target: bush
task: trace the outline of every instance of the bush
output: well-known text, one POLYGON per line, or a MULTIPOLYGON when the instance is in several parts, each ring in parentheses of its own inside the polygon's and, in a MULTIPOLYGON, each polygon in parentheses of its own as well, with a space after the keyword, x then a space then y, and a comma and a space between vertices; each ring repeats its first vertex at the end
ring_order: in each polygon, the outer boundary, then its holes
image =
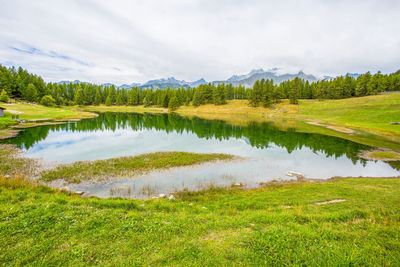
POLYGON ((41 99, 40 103, 45 106, 51 107, 55 106, 56 101, 54 99, 51 95, 46 95, 41 99))
POLYGON ((16 124, 17 122, 12 119, 13 118, 7 117, 1 117, 0 120, 0 129, 2 129, 8 127, 8 126, 16 124))
POLYGON ((9 98, 5 90, 2 90, 1 94, 0 95, 0 102, 8 102, 9 98))

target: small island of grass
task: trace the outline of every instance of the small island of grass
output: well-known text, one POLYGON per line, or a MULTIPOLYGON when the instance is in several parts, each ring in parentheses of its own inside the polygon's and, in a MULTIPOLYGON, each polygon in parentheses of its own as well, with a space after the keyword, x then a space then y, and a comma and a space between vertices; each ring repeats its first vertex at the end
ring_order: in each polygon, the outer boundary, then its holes
POLYGON ((394 151, 386 150, 375 150, 371 151, 364 151, 361 155, 362 158, 374 160, 393 161, 400 161, 400 153, 394 151))
POLYGON ((58 179, 63 179, 68 182, 73 183, 79 183, 86 180, 105 179, 112 177, 138 175, 150 170, 192 165, 204 162, 208 162, 218 160, 227 160, 232 159, 236 156, 225 154, 208 154, 181 152, 157 152, 133 156, 114 158, 104 160, 84 161, 59 166, 56 168, 43 173, 41 179, 45 181, 50 181, 58 179))

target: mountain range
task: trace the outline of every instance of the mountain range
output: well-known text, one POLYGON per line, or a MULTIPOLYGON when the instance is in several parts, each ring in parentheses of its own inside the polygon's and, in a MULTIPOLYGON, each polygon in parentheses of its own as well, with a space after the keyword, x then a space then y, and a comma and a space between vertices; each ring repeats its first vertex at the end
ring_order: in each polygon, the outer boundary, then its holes
MULTIPOLYGON (((294 74, 277 74, 277 68, 274 68, 265 72, 263 69, 255 69, 251 71, 247 74, 241 75, 234 75, 226 80, 211 81, 209 82, 202 78, 196 81, 190 82, 175 79, 174 77, 150 80, 142 84, 139 83, 125 84, 118 86, 114 85, 118 88, 122 88, 126 89, 134 87, 149 88, 154 89, 161 88, 159 89, 174 88, 185 88, 196 87, 202 84, 212 83, 217 85, 223 83, 227 84, 231 84, 235 86, 241 85, 247 87, 252 87, 256 80, 267 79, 272 79, 276 83, 280 83, 284 81, 291 80, 297 77, 312 82, 319 80, 317 77, 311 74, 307 74, 302 71, 294 74)), ((80 83, 79 79, 72 82, 70 81, 63 81, 57 83, 59 84, 80 83)), ((355 74, 348 74, 355 78, 360 74, 354 73, 355 74)), ((110 86, 114 84, 108 83, 104 83, 103 86, 110 86)), ((326 76, 322 79, 332 79, 334 77, 326 76)))

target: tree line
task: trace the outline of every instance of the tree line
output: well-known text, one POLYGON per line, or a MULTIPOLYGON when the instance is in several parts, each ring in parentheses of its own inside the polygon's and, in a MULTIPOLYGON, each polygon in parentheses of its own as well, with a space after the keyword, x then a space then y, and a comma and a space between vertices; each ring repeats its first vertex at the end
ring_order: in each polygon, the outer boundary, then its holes
POLYGON ((45 83, 41 77, 30 73, 22 68, 0 66, 0 101, 6 102, 9 97, 16 98, 32 102, 39 102, 47 106, 76 105, 131 105, 156 106, 168 108, 172 111, 183 105, 189 105, 198 106, 206 104, 224 105, 228 100, 239 99, 247 99, 250 105, 255 107, 260 106, 267 107, 284 99, 289 99, 291 104, 297 104, 299 99, 339 99, 372 95, 380 93, 400 90, 400 70, 391 74, 383 74, 379 72, 372 75, 370 71, 355 78, 349 75, 312 82, 298 78, 276 84, 271 80, 257 80, 251 89, 241 85, 237 86, 222 83, 216 84, 202 84, 195 88, 161 89, 147 89, 135 87, 129 89, 117 88, 113 85, 109 86, 86 83, 45 83))

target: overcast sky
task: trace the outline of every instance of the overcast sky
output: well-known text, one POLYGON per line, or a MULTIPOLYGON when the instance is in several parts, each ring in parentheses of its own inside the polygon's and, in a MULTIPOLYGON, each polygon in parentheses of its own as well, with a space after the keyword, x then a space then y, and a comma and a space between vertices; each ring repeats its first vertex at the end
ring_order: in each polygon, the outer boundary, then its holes
POLYGON ((319 75, 336 75, 351 72, 381 71, 387 73, 400 69, 400 1, 363 1, 319 0, 286 1, 192 0, 127 1, 117 0, 0 0, 0 64, 8 66, 21 66, 43 77, 47 81, 78 80, 99 83, 111 82, 117 84, 139 82, 171 76, 190 81, 204 77, 207 81, 227 79, 233 74, 244 74, 255 68, 269 69, 279 67, 281 72, 293 73, 302 70, 307 73, 319 75))

